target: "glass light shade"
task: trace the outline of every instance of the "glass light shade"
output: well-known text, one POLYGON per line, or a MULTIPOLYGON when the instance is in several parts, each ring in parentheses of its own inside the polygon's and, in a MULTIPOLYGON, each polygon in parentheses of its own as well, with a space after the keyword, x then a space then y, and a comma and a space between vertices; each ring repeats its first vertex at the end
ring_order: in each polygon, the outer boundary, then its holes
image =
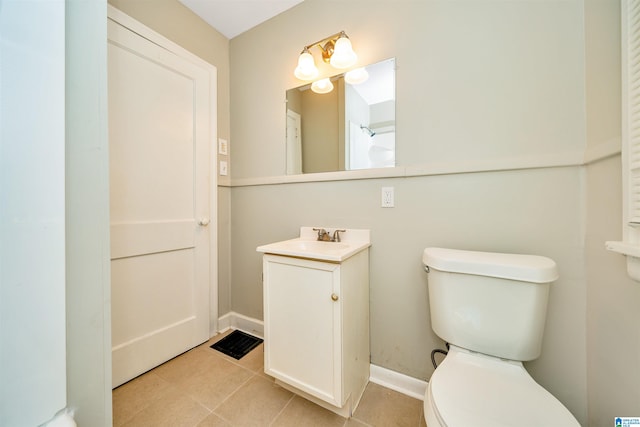
POLYGON ((312 91, 319 94, 324 94, 328 93, 332 91, 334 87, 332 83, 329 78, 326 78, 319 80, 312 83, 311 88, 312 91))
POLYGON ((356 85, 364 82, 368 79, 369 75, 365 68, 358 68, 345 73, 344 78, 345 82, 352 85, 356 85))
POLYGON ((331 55, 330 63, 333 67, 341 69, 347 68, 355 64, 357 60, 357 56, 352 47, 350 40, 346 37, 342 35, 335 43, 334 51, 332 57, 331 55))
POLYGON ((312 80, 318 76, 318 70, 315 65, 313 57, 306 49, 300 55, 298 59, 298 65, 294 72, 295 77, 301 80, 312 80))

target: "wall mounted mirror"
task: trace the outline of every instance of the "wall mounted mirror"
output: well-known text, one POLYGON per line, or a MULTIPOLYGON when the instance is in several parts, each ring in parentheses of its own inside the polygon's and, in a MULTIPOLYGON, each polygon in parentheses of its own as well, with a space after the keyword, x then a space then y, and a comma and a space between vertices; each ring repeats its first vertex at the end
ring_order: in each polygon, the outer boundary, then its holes
POLYGON ((329 78, 334 88, 330 92, 321 94, 311 90, 311 84, 291 89, 286 92, 286 131, 287 174, 313 173, 391 167, 395 167, 395 59, 392 58, 364 67, 369 77, 362 83, 348 83, 344 73, 329 78))

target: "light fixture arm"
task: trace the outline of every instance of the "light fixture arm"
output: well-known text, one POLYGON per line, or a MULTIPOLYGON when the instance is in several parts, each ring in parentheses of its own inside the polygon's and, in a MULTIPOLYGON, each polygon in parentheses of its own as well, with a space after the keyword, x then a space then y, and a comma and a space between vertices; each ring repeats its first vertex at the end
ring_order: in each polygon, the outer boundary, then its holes
POLYGON ((302 52, 308 51, 310 49, 316 46, 320 48, 322 52, 322 57, 324 62, 328 63, 334 51, 335 43, 339 38, 343 37, 348 38, 344 30, 324 38, 318 41, 305 46, 302 52))
POLYGON ((304 47, 303 52, 305 48, 307 50, 315 46, 317 46, 324 50, 322 45, 326 43, 326 42, 331 41, 335 43, 336 40, 342 36, 349 38, 348 37, 345 32, 346 31, 340 31, 340 32, 324 38, 316 42, 310 44, 304 47))

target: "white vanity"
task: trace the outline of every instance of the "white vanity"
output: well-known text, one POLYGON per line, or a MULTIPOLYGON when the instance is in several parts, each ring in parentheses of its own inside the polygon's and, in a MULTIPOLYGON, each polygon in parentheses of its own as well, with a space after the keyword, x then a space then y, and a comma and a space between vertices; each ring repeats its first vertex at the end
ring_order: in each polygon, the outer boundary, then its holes
MULTIPOLYGON (((369 340, 369 257, 370 235, 369 230, 348 229, 340 234, 340 242, 318 241, 318 232, 311 227, 302 227, 299 238, 257 247, 257 251, 263 253, 265 372, 274 377, 279 385, 345 417, 350 417, 358 404, 369 378, 370 355, 369 340)), ((330 236, 334 229, 326 228, 330 236)))

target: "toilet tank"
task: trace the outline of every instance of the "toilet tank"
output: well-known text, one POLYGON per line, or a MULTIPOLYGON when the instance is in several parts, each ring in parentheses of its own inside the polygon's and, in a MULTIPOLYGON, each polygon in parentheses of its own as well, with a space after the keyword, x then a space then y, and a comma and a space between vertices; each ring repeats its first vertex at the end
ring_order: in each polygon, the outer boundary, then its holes
POLYGON ((442 248, 426 248, 423 253, 423 262, 428 271, 429 302, 432 328, 437 335, 448 343, 474 351, 501 358, 522 361, 533 360, 540 355, 545 322, 549 285, 558 278, 557 267, 553 260, 541 256, 468 251, 442 248))

